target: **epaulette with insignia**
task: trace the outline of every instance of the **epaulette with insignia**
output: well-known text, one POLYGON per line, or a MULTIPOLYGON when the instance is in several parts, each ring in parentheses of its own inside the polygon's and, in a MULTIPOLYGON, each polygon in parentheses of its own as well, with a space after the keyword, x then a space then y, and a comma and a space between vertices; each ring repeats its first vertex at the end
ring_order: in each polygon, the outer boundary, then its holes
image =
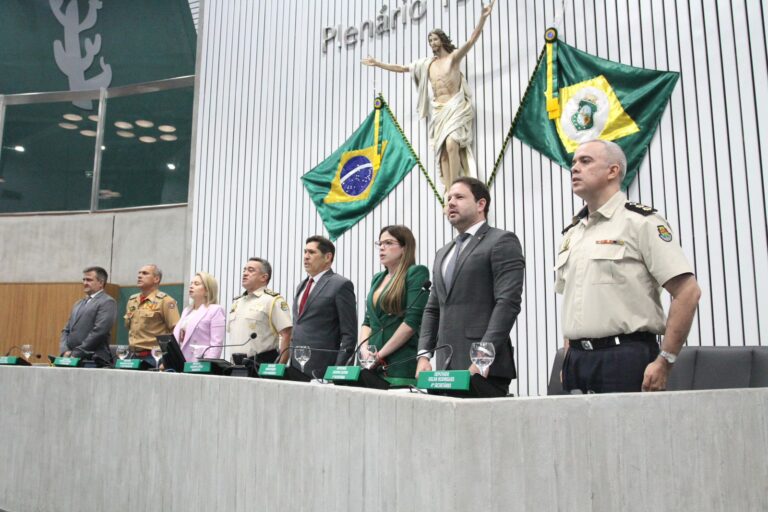
POLYGON ((138 298, 140 295, 140 293, 137 293, 132 295, 129 297, 129 301, 131 299, 138 298))
POLYGON ((625 202, 625 208, 630 211, 646 216, 648 216, 658 211, 657 210, 649 206, 634 202, 625 202))
POLYGON ((266 288, 263 290, 265 294, 275 297, 279 295, 279 293, 270 289, 266 288))
POLYGON ((245 291, 243 293, 232 298, 234 299, 231 300, 235 301, 247 296, 249 292, 245 291))
POLYGON ((576 226, 579 222, 582 219, 588 215, 588 207, 585 205, 572 220, 572 223, 563 229, 561 233, 563 235, 572 228, 576 226))
POLYGON ((161 299, 167 296, 167 294, 163 292, 159 291, 158 291, 156 295, 157 298, 161 299))

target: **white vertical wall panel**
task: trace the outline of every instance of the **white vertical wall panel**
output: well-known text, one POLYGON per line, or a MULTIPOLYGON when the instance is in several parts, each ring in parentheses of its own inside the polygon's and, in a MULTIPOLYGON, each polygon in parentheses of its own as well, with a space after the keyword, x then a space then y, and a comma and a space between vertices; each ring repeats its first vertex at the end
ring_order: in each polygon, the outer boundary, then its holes
MULTIPOLYGON (((240 268, 249 255, 265 257, 275 266, 272 286, 292 302, 295 287, 302 278, 301 252, 306 236, 326 232, 299 178, 341 145, 371 110, 374 94, 381 91, 435 182, 435 163, 427 141, 427 124, 415 113, 416 91, 409 76, 363 67, 359 61, 368 54, 388 62, 407 63, 428 54, 427 35, 433 27, 443 27, 459 45, 468 39, 478 18, 482 3, 469 0, 383 1, 318 0, 221 0, 201 2, 198 106, 191 271, 207 270, 219 278, 226 307, 240 290, 240 268), (427 12, 420 20, 399 21, 390 31, 350 46, 329 44, 327 54, 321 51, 322 28, 356 26, 375 17, 386 4, 388 13, 398 7, 419 5, 427 12)), ((681 71, 681 77, 629 197, 654 206, 667 217, 693 264, 704 293, 689 345, 764 345, 768 314, 759 283, 768 282, 768 249, 766 203, 766 131, 768 78, 764 5, 753 0, 666 2, 647 0, 520 1, 498 2, 479 41, 466 58, 465 74, 474 91, 476 110, 476 153, 481 179, 489 176, 542 47, 544 30, 558 19, 562 40, 595 55, 632 65, 681 71)), ((522 310, 512 334, 519 374, 512 391, 522 395, 543 395, 555 350, 561 345, 560 302, 553 289, 553 266, 562 228, 582 204, 571 192, 568 172, 513 139, 492 189, 491 224, 517 233, 523 245, 527 264, 522 310)), ((418 261, 431 266, 435 251, 454 236, 424 178, 416 168, 379 207, 337 241, 336 270, 355 282, 360 317, 371 276, 380 269, 372 243, 384 225, 399 223, 410 225, 419 241, 418 261)))

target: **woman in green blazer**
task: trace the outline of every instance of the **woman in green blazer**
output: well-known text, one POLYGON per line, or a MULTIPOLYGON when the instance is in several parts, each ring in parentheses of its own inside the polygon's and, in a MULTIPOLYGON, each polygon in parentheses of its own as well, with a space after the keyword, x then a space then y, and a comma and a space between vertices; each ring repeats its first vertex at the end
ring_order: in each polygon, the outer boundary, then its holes
POLYGON ((386 269, 373 277, 366 303, 366 313, 359 335, 361 341, 370 338, 359 350, 367 352, 369 345, 378 349, 377 359, 374 367, 380 371, 382 366, 394 365, 385 372, 388 377, 411 378, 415 377, 417 347, 423 311, 429 295, 421 289, 430 276, 427 267, 415 264, 416 241, 409 228, 399 225, 383 227, 376 245, 379 247, 379 260, 386 269), (409 362, 394 364, 409 358, 409 362))

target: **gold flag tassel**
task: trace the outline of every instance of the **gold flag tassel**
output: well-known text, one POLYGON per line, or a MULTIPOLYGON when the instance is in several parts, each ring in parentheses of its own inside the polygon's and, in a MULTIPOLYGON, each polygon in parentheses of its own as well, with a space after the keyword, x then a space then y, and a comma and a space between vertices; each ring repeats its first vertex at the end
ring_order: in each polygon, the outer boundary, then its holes
POLYGON ((552 27, 546 30, 545 35, 546 46, 547 68, 546 106, 549 119, 555 119, 559 118, 561 114, 557 78, 557 32, 556 28, 552 27))

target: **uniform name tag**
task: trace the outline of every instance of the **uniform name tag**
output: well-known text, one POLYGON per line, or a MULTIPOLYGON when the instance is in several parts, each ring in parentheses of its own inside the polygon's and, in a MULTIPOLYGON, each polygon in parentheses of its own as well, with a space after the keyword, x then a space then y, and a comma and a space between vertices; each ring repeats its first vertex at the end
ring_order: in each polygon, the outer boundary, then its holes
POLYGON ((626 243, 622 240, 598 240, 597 239, 596 244, 601 245, 623 245, 626 243))

